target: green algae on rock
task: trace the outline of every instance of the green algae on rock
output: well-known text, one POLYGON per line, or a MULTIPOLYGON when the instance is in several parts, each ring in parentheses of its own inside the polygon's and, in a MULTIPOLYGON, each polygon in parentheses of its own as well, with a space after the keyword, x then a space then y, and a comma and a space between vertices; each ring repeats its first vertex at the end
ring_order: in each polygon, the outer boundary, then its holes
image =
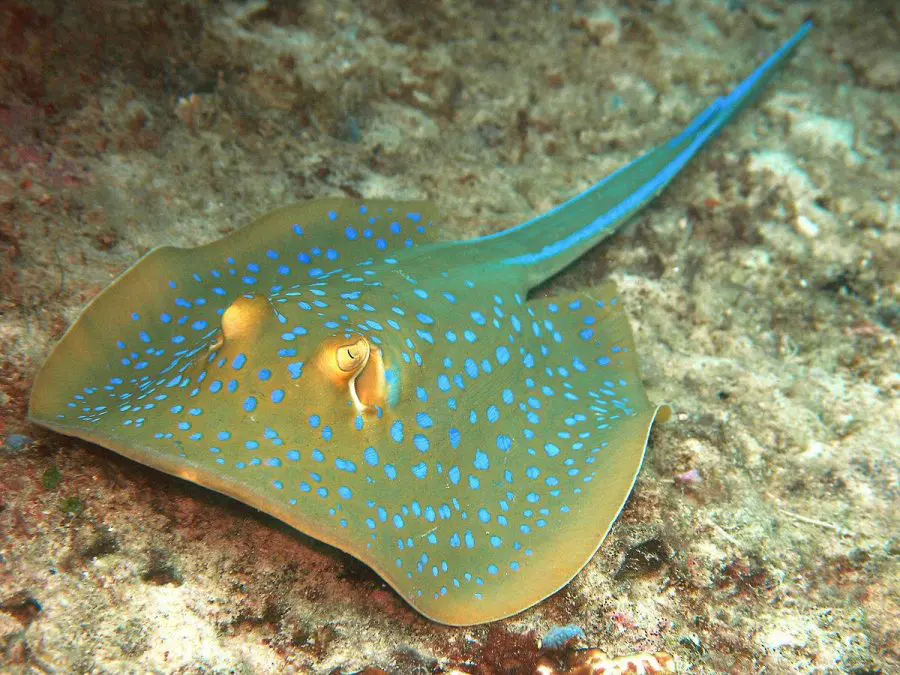
POLYGON ((681 133, 562 206, 513 229, 471 241, 443 242, 433 227, 434 209, 422 202, 321 200, 276 210, 234 234, 194 250, 162 248, 149 254, 92 302, 54 350, 35 382, 29 415, 41 425, 100 444, 143 463, 235 497, 363 560, 425 616, 448 624, 477 624, 518 613, 561 588, 587 563, 610 529, 634 484, 656 413, 644 394, 627 319, 612 284, 558 298, 529 299, 528 292, 608 236, 652 200, 726 123, 757 94, 811 28, 808 24, 728 96, 718 99, 681 133))

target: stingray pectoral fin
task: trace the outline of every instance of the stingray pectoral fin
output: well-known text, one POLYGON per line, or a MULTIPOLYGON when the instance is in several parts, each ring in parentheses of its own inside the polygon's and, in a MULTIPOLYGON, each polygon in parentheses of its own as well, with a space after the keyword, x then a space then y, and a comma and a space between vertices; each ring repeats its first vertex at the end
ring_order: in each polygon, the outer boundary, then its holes
POLYGON ((146 340, 165 332, 169 338, 183 332, 161 322, 159 316, 168 309, 163 300, 169 288, 168 282, 180 275, 179 268, 186 263, 187 251, 171 247, 161 247, 150 252, 98 296, 86 307, 57 344, 37 375, 31 393, 29 416, 32 421, 68 433, 71 428, 90 428, 91 424, 77 418, 90 412, 87 399, 91 391, 101 383, 110 386, 117 382, 141 377, 148 367, 146 363, 154 357, 145 354, 146 340))
MULTIPOLYGON (((376 551, 360 553, 418 610, 436 621, 458 625, 482 623, 516 614, 558 591, 578 573, 602 543, 632 490, 658 410, 650 404, 642 386, 631 331, 613 285, 606 284, 590 292, 530 301, 504 300, 502 316, 513 329, 503 339, 483 334, 475 344, 450 353, 453 361, 469 364, 470 379, 464 382, 467 403, 458 416, 434 422, 443 427, 432 438, 450 438, 449 444, 428 450, 442 460, 443 474, 411 486, 415 491, 405 493, 401 484, 389 494, 402 505, 412 497, 438 511, 436 520, 408 518, 396 538, 379 539, 376 551), (478 352, 482 340, 489 350, 478 352)), ((445 404, 440 390, 427 400, 438 411, 445 404)), ((489 307, 477 306, 476 316, 487 312, 489 307)), ((415 463, 423 456, 415 454, 406 462, 415 463)), ((398 463, 401 478, 409 470, 398 463)))
POLYGON ((370 259, 380 259, 423 244, 436 243, 439 239, 438 230, 432 226, 437 214, 436 208, 428 202, 381 199, 363 200, 325 198, 290 205, 270 211, 233 233, 199 249, 213 266, 237 270, 237 276, 223 275, 219 285, 229 290, 267 292, 271 287, 313 281, 338 268, 345 268, 370 259))
MULTIPOLYGON (((530 534, 537 534, 532 542, 502 568, 498 565, 498 577, 490 578, 490 571, 482 577, 490 590, 482 590, 483 598, 476 601, 449 603, 443 606, 420 604, 421 600, 406 598, 422 613, 437 621, 453 625, 473 625, 512 616, 540 602, 565 587, 587 564, 602 544, 625 505, 632 490, 641 466, 653 424, 663 419, 668 408, 662 406, 641 413, 621 424, 605 454, 599 454, 592 468, 595 485, 579 507, 572 506, 569 514, 543 517, 548 523, 541 529, 537 525, 540 516, 527 519, 530 534), (517 572, 509 566, 514 563, 519 564, 517 572)), ((495 534, 486 534, 480 539, 486 542, 495 534)), ((519 529, 512 535, 525 538, 519 529)))

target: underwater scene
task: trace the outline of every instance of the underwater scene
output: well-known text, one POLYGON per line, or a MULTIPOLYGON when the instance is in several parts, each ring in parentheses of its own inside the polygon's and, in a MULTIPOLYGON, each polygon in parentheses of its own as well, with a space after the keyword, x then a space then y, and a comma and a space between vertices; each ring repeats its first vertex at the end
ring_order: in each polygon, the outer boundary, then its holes
POLYGON ((0 5, 0 673, 306 673, 321 674, 888 673, 900 670, 900 351, 900 5, 888 1, 514 0, 8 0, 0 5))

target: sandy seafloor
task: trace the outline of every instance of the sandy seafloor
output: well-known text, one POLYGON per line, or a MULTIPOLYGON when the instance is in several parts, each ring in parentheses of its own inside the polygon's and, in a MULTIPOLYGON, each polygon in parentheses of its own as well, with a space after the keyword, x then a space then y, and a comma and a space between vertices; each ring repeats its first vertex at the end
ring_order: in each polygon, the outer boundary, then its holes
POLYGON ((0 12, 0 672, 350 673, 371 665, 392 672, 528 672, 535 636, 560 623, 583 627, 586 643, 617 655, 642 650, 671 652, 684 673, 900 673, 898 494, 898 245, 900 238, 900 5, 889 2, 596 1, 524 2, 445 0, 190 2, 5 0, 0 12), (450 629, 421 618, 364 565, 239 503, 120 458, 108 450, 29 426, 24 417, 31 379, 51 347, 85 303, 152 246, 207 243, 275 206, 319 196, 429 198, 441 207, 446 238, 472 237, 514 225, 559 202, 673 134, 702 107, 750 71, 807 17, 818 25, 774 87, 685 171, 668 192, 621 234, 594 250, 541 292, 589 287, 611 277, 627 301, 650 397, 674 405, 675 422, 657 428, 631 501, 600 552, 562 592, 514 618, 488 626, 450 629))

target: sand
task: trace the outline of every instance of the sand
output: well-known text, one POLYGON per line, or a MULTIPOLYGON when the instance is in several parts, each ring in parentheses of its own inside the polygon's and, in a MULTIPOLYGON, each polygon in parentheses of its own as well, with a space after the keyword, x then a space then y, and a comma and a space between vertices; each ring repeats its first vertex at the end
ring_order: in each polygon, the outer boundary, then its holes
POLYGON ((133 672, 350 673, 372 666, 391 672, 528 672, 538 637, 557 624, 581 627, 586 644, 614 653, 669 651, 685 673, 886 673, 900 668, 898 485, 900 418, 897 347, 900 222, 900 12, 893 2, 686 2, 332 1, 235 3, 11 0, 0 7, 0 669, 6 672, 133 672), (275 206, 319 196, 428 198, 440 206, 446 238, 467 238, 510 227, 566 199, 674 133, 708 102, 748 73, 809 17, 817 27, 773 88, 714 142, 643 216, 540 291, 544 295, 616 280, 636 333, 650 398, 672 404, 676 418, 654 432, 648 458, 628 506, 601 550, 564 591, 516 617, 488 626, 449 629, 420 617, 363 564, 243 505, 126 460, 105 449, 32 427, 24 419, 30 383, 43 358, 84 304, 151 247, 207 243, 275 206))

